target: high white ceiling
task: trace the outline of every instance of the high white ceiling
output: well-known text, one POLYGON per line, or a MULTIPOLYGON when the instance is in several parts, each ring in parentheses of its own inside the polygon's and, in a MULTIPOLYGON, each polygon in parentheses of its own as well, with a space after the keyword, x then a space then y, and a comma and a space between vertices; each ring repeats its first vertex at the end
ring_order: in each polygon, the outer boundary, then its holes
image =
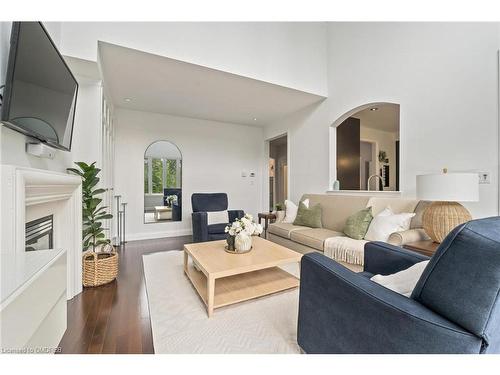
POLYGON ((379 109, 373 111, 369 108, 363 110, 352 115, 351 117, 360 119, 362 126, 389 132, 398 132, 400 123, 400 109, 398 104, 392 104, 386 103, 372 106, 379 109))
POLYGON ((104 42, 99 42, 99 58, 107 92, 115 106, 128 109, 168 114, 240 124, 260 126, 264 126, 276 120, 324 99, 324 97, 213 69, 104 42))

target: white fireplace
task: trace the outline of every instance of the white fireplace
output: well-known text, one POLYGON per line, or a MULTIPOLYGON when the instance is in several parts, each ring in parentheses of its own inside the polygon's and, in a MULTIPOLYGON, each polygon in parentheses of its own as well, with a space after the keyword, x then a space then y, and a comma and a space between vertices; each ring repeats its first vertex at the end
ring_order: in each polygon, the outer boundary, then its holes
POLYGON ((16 349, 36 345, 48 346, 57 345, 66 328, 66 300, 70 299, 82 291, 81 272, 82 240, 81 177, 50 171, 7 165, 1 165, 1 201, 0 211, 1 225, 1 295, 2 347, 8 346, 16 349), (46 243, 37 244, 37 251, 27 251, 27 239, 34 238, 32 234, 36 233, 30 225, 27 237, 26 223, 41 224, 42 232, 49 226, 47 218, 50 218, 51 232, 51 248, 44 249, 46 243))

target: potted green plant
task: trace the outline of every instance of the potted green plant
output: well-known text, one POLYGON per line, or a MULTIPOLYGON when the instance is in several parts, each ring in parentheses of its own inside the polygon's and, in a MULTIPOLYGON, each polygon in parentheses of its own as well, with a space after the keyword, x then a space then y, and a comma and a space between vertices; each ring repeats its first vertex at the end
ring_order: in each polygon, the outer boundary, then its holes
POLYGON ((111 282, 116 278, 118 271, 118 255, 110 244, 110 240, 106 238, 102 224, 102 220, 110 219, 114 216, 106 212, 107 206, 101 206, 102 199, 97 197, 106 191, 106 189, 96 188, 100 180, 98 176, 101 170, 95 166, 95 162, 88 164, 84 162, 76 162, 75 164, 80 168, 67 168, 68 171, 82 177, 82 234, 84 254, 83 257, 83 282, 84 286, 96 286, 105 284, 111 282))
POLYGON ((276 204, 275 205, 275 212, 274 212, 276 216, 276 222, 280 222, 284 219, 285 215, 284 203, 278 203, 276 204))

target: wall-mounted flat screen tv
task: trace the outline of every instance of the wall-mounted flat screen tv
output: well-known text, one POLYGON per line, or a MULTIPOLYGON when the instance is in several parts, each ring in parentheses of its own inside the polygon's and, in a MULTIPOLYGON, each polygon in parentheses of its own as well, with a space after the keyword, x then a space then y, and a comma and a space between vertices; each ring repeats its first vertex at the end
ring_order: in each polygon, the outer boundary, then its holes
POLYGON ((11 40, 4 95, 1 110, 1 120, 6 126, 35 138, 53 147, 69 151, 71 147, 72 135, 78 87, 78 83, 41 22, 13 22, 11 40))

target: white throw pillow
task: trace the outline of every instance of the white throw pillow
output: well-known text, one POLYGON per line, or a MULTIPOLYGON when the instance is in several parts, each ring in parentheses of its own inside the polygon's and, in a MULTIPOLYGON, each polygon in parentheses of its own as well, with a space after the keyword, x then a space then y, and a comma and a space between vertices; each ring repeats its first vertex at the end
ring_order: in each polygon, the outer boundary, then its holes
POLYGON ((408 230, 410 226, 411 220, 415 215, 415 213, 407 213, 393 214, 391 209, 388 207, 373 218, 364 239, 370 241, 381 241, 386 242, 391 234, 397 232, 408 230))
POLYGON ((229 221, 229 217, 228 212, 229 211, 225 210, 223 211, 219 211, 207 212, 207 224, 210 225, 215 224, 228 223, 229 221))
POLYGON ((412 292, 421 276, 429 261, 428 260, 417 263, 405 270, 398 272, 394 274, 384 276, 382 275, 376 275, 369 279, 387 288, 405 296, 410 297, 412 292))
POLYGON ((374 216, 387 216, 394 215, 394 213, 391 208, 392 207, 388 206, 386 208, 376 215, 374 216))
MULTIPOLYGON (((291 223, 293 224, 297 215, 298 210, 298 206, 296 204, 289 200, 285 200, 285 218, 283 219, 283 223, 291 223)), ((305 199, 305 200, 301 202, 308 208, 309 208, 309 199, 305 199)))

